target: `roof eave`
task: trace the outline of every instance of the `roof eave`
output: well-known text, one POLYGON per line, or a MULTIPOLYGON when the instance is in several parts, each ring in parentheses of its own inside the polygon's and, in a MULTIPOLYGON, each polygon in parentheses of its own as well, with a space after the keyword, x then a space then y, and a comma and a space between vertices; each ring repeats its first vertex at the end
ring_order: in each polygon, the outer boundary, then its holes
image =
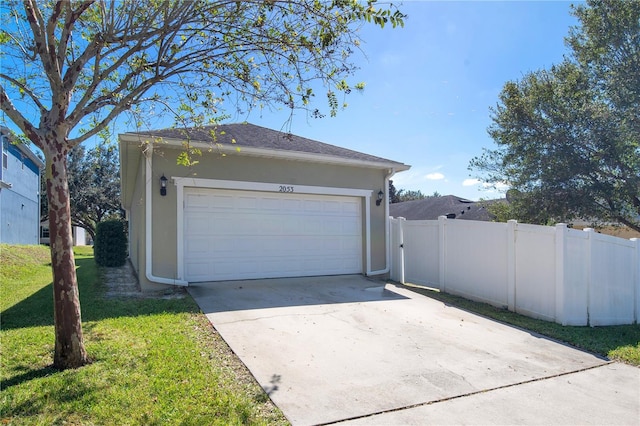
MULTIPOLYGON (((392 169, 396 172, 407 171, 411 166, 401 163, 389 161, 370 161, 358 159, 353 159, 321 154, 296 151, 287 151, 275 149, 269 149, 250 147, 243 147, 232 144, 218 144, 214 145, 210 143, 197 141, 191 141, 190 146, 194 148, 205 149, 215 148, 218 152, 225 154, 234 154, 266 158, 280 159, 294 161, 301 161, 369 168, 382 169, 392 169)), ((152 142, 157 146, 167 146, 173 148, 182 148, 184 140, 172 138, 158 137, 149 135, 129 133, 119 135, 121 140, 128 143, 145 143, 152 142)))

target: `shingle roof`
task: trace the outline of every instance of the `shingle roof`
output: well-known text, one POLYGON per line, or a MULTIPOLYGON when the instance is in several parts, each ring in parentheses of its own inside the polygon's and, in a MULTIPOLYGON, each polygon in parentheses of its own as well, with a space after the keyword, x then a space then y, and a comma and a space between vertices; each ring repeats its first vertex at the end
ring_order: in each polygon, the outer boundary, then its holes
POLYGON ((285 152, 297 152, 366 162, 395 164, 402 170, 410 168, 402 163, 328 144, 288 133, 274 130, 248 123, 235 123, 184 129, 172 128, 135 133, 142 135, 181 140, 187 139, 194 142, 217 143, 241 148, 254 148, 285 152))
POLYGON ((389 204, 390 216, 397 217, 403 217, 409 220, 435 220, 440 216, 455 215, 456 219, 491 221, 492 217, 485 207, 485 203, 476 202, 452 195, 433 197, 417 200, 407 201, 399 203, 389 204))

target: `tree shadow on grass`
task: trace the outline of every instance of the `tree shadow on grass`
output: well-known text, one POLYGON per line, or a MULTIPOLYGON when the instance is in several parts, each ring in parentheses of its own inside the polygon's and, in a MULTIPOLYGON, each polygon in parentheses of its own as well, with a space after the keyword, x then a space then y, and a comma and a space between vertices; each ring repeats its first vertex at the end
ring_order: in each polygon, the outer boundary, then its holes
POLYGON ((58 376, 44 387, 41 392, 32 392, 24 398, 19 398, 19 402, 5 406, 1 415, 5 418, 10 418, 14 416, 26 417, 37 416, 48 411, 50 407, 58 407, 62 412, 64 405, 68 406, 71 401, 84 401, 85 406, 96 400, 102 389, 93 385, 86 384, 82 378, 72 374, 64 374, 50 367, 35 369, 2 382, 2 389, 5 390, 9 387, 31 380, 51 376, 58 376))
POLYGON ((8 388, 28 381, 45 377, 55 374, 60 372, 51 366, 48 366, 37 369, 31 369, 27 367, 21 368, 24 372, 20 374, 17 374, 7 379, 0 382, 0 388, 4 390, 8 388))
MULTIPOLYGON (((191 297, 170 299, 148 298, 105 298, 106 288, 101 282, 93 258, 76 259, 82 320, 84 322, 95 321, 110 318, 145 316, 164 313, 199 312, 199 309, 191 297)), ((38 291, 0 313, 0 329, 5 330, 54 325, 53 289, 50 283, 38 291)))
POLYGON ((46 326, 53 325, 53 296, 52 283, 50 283, 40 290, 0 313, 0 329, 5 330, 19 328, 46 326))

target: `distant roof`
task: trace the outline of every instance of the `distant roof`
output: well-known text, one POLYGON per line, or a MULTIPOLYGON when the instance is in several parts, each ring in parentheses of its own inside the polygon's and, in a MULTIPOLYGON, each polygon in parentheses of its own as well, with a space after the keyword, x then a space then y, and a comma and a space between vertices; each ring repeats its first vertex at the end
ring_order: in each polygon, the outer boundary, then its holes
POLYGON ((288 133, 267 128, 248 123, 236 123, 185 129, 173 128, 140 132, 129 132, 122 136, 134 137, 138 138, 147 136, 179 141, 189 140, 194 143, 217 144, 221 147, 233 150, 239 148, 248 155, 269 155, 274 157, 285 156, 289 153, 298 153, 313 156, 313 158, 337 159, 348 160, 352 163, 359 163, 364 165, 394 168, 396 171, 407 170, 410 166, 394 161, 317 141, 288 133))
MULTIPOLYGON (((390 204, 389 208, 391 217, 403 217, 409 220, 435 220, 440 216, 449 216, 458 219, 486 221, 494 220, 485 207, 486 202, 476 202, 452 195, 423 198, 422 199, 390 204)), ((488 202, 496 202, 492 200, 488 202)))

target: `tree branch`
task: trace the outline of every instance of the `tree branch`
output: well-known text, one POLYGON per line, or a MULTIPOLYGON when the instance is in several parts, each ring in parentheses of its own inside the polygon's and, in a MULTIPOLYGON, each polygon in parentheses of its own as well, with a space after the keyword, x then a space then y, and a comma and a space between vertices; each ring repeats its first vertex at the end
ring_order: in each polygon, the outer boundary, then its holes
POLYGON ((0 85, 0 108, 18 127, 36 146, 44 151, 44 146, 42 142, 41 134, 21 112, 17 110, 5 92, 4 87, 0 85))
POLYGON ((40 57, 44 64, 46 60, 46 39, 43 32, 44 21, 39 9, 33 2, 33 0, 24 0, 23 5, 24 3, 25 14, 31 28, 35 44, 34 45, 35 54, 40 57))
POLYGON ((36 105, 40 111, 40 115, 47 113, 47 109, 40 101, 32 91, 26 85, 7 75, 0 72, 0 78, 4 79, 11 83, 15 85, 21 90, 28 96, 29 96, 36 105))
MULTIPOLYGON (((46 25, 46 35, 48 63, 52 66, 47 72, 51 79, 54 79, 55 87, 59 89, 62 84, 62 62, 58 59, 56 44, 56 36, 55 32, 60 16, 63 12, 63 7, 70 10, 70 2, 57 1, 54 4, 51 15, 46 25)), ((66 45, 64 47, 66 51, 66 45)))

